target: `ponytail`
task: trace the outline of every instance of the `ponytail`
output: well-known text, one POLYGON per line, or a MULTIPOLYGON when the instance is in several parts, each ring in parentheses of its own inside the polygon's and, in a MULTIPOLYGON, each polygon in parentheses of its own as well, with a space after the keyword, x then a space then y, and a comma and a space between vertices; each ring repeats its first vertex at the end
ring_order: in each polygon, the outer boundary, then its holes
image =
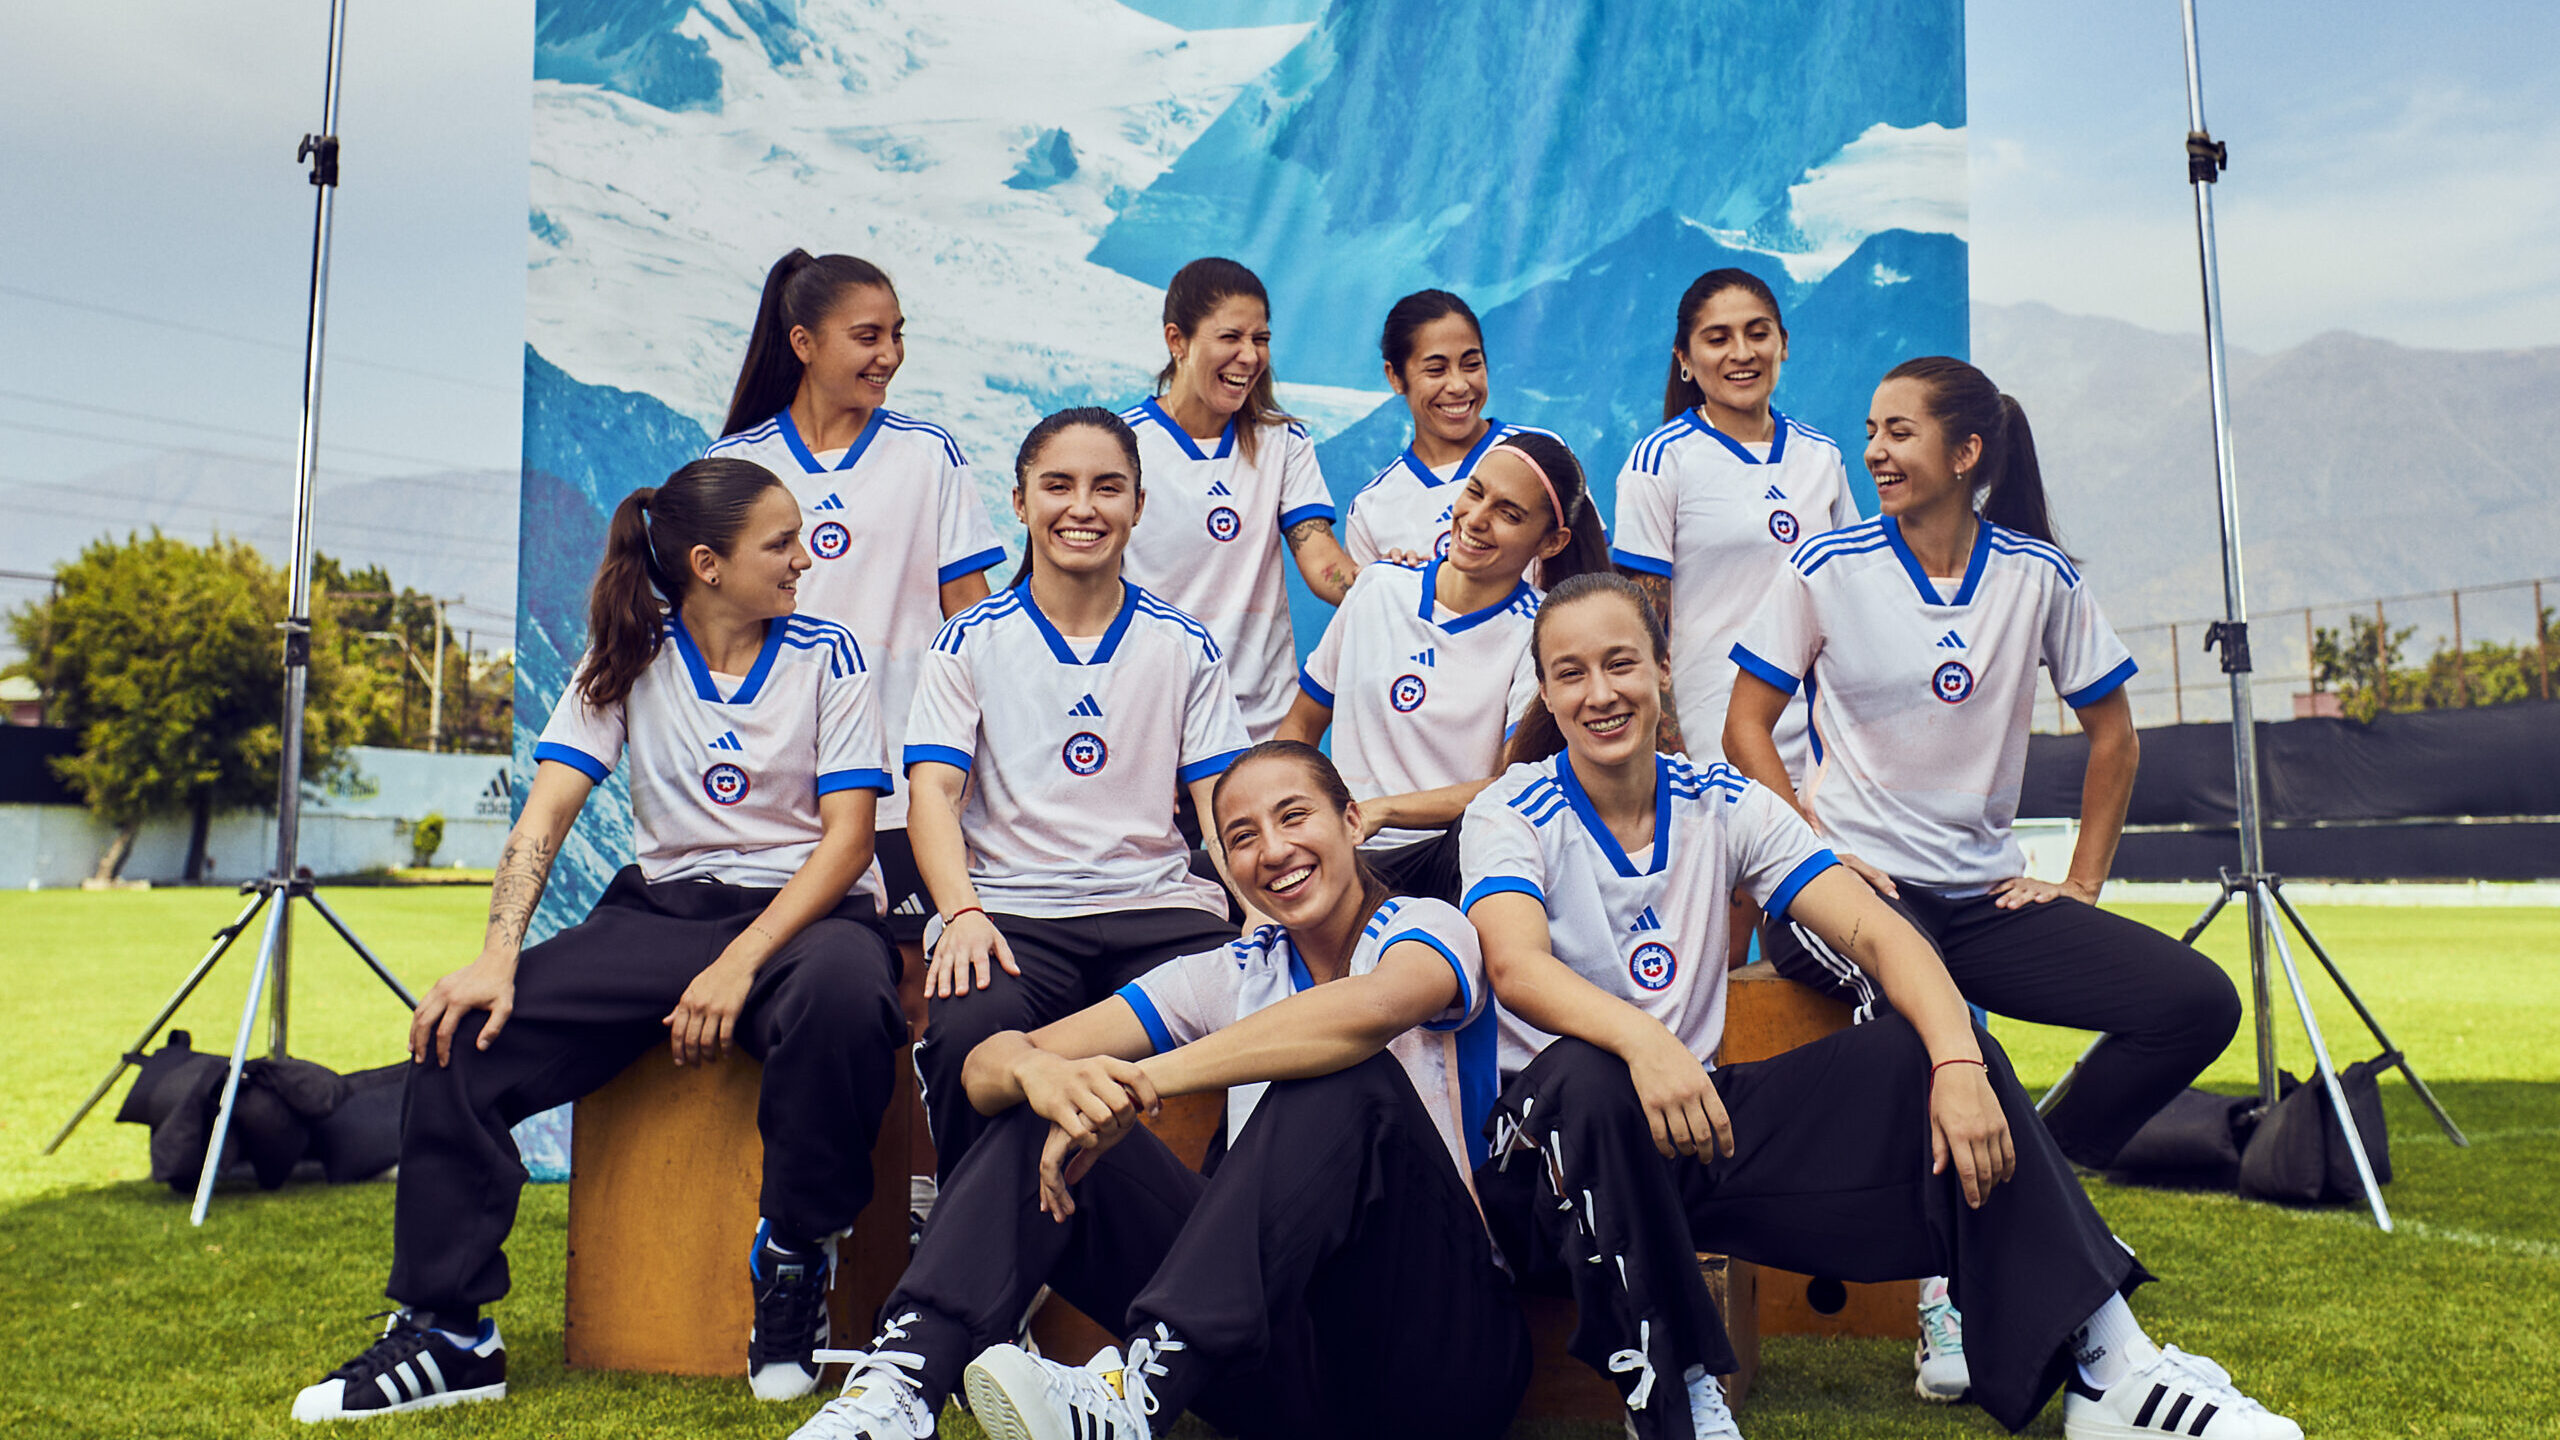
POLYGON ((1678 304, 1661 419, 1668 421, 1705 403, 1703 389, 1695 379, 1684 374, 1683 356, 1688 337, 1700 311, 1711 298, 1729 289, 1742 289, 1765 303, 1783 338, 1786 332, 1778 301, 1766 281, 1746 270, 1728 267, 1712 270, 1697 277, 1684 292, 1678 304))
POLYGON ((847 287, 874 286, 895 292, 887 274, 868 261, 842 254, 815 256, 796 248, 774 263, 766 278, 746 352, 721 434, 736 434, 760 424, 787 408, 797 395, 805 369, 789 341, 795 326, 815 332, 847 287))
POLYGON ((1574 453, 1558 438, 1540 431, 1520 430, 1502 436, 1494 448, 1508 448, 1528 459, 1543 473, 1554 492, 1554 524, 1571 532, 1566 548, 1540 562, 1538 583, 1540 590, 1552 592, 1574 576, 1611 569, 1606 536, 1589 493, 1586 473, 1574 453))
POLYGON ((1928 395, 1928 413, 1942 425, 1952 450, 1968 436, 1980 437, 1983 451, 1974 469, 1966 475, 1980 516, 1988 522, 2061 547, 2051 516, 2031 429, 2023 409, 2013 397, 2003 393, 1977 367, 1952 357, 1930 356, 1904 361, 1883 378, 1919 380, 1928 395))
MULTIPOLYGON (((1550 590, 1540 607, 1531 634, 1532 658, 1541 683, 1541 693, 1530 702, 1505 745, 1501 759, 1502 767, 1543 761, 1567 748, 1560 728, 1543 698, 1545 667, 1542 645, 1548 619, 1563 608, 1601 596, 1616 596, 1633 610, 1643 625, 1655 663, 1668 676, 1668 640, 1650 600, 1634 584, 1605 565, 1567 578, 1550 590)), ((1666 685, 1656 734, 1675 723, 1671 699, 1666 685)))
MULTIPOLYGON (((1192 337, 1225 299, 1244 297, 1262 304, 1268 314, 1270 307, 1267 290, 1253 271, 1236 261, 1219 257, 1204 257, 1183 266, 1168 283, 1162 319, 1185 336, 1192 337)), ((1255 459, 1262 427, 1294 420, 1277 402, 1272 368, 1266 363, 1234 419, 1237 452, 1249 463, 1255 459)), ((1170 356, 1157 377, 1157 395, 1163 395, 1176 377, 1178 366, 1170 356)))
POLYGON ((763 467, 743 460, 719 457, 693 461, 674 472, 662 486, 637 488, 618 504, 609 523, 605 551, 589 590, 588 657, 576 682, 588 705, 601 709, 621 702, 655 658, 663 639, 667 617, 679 608, 691 577, 690 553, 701 545, 725 557, 734 552, 753 504, 781 481, 763 467))

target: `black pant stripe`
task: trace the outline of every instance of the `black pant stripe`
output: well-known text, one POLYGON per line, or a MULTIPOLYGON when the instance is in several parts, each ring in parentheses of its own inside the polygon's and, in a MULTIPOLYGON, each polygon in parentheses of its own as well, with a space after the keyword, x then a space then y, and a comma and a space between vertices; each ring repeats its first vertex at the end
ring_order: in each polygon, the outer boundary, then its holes
POLYGON ((2188 1431, 2189 1436, 2198 1437, 2204 1435, 2207 1425, 2218 1410, 2218 1406, 2212 1403, 2206 1403, 2198 1412, 2188 1431))
POLYGON ((2190 1393, 2180 1393, 2168 1411, 2161 1424, 2161 1428, 2164 1432, 2175 1433, 2184 1414, 2196 1398, 2190 1393))
POLYGON ((2143 1403, 2132 1423, 2135 1428, 2145 1428, 2150 1425, 2152 1417, 2162 1401, 2169 1393, 2165 1384, 2155 1383, 2154 1387, 2143 1403))

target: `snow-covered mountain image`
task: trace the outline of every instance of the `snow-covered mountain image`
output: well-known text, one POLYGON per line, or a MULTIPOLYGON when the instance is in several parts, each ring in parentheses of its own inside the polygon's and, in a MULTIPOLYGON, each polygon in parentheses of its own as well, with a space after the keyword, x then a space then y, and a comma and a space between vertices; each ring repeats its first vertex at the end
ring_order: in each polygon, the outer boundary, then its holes
MULTIPOLYGON (((949 428, 972 458, 1001 523, 1013 448, 1038 416, 1067 403, 1124 403, 1148 392, 1162 359, 1161 286, 1190 258, 1224 253, 1255 267, 1271 289, 1281 398, 1312 425, 1335 496, 1344 501, 1406 443, 1404 412, 1379 373, 1377 326, 1394 297, 1430 284, 1464 293, 1485 319, 1497 415, 1556 429, 1574 444, 1604 491, 1629 446, 1655 425, 1677 294, 1702 269, 1740 263, 1778 288, 1794 340, 1779 407, 1835 434, 1856 434, 1875 376, 1908 353, 1966 351, 1962 0, 1478 0, 1270 0, 1250 5, 1114 0, 541 0, 536 32, 517 713, 538 730, 582 644, 584 588, 611 504, 699 452, 723 417, 766 268, 791 247, 865 255, 893 274, 909 321, 909 355, 890 404, 949 428)), ((582 829, 546 903, 544 929, 583 911, 629 846, 624 820, 582 829)), ((1319 634, 1323 613, 1301 596, 1301 645, 1319 634)))

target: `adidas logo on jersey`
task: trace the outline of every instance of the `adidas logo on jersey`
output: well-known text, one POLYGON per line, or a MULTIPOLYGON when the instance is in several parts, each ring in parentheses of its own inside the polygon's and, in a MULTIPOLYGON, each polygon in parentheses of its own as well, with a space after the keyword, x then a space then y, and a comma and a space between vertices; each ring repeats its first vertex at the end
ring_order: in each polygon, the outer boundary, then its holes
POLYGON ((1781 501, 1787 498, 1781 489, 1773 484, 1767 487, 1763 498, 1768 500, 1781 501))
POLYGON ((1649 906, 1644 909, 1630 926, 1630 933, 1641 933, 1659 930, 1663 928, 1653 909, 1649 906))
POLYGON ((709 743, 708 748, 721 751, 742 752, 744 747, 732 731, 726 731, 723 735, 709 743))
POLYGON ((1070 716, 1080 717, 1101 718, 1104 712, 1092 695, 1088 693, 1069 711, 1070 716))
POLYGON ((1207 492, 1210 497, 1230 497, 1233 493, 1229 487, 1222 479, 1213 483, 1207 492))
POLYGON ((1454 514, 1454 506, 1445 506, 1435 523, 1446 524, 1452 521, 1454 514))
POLYGON ((1436 648, 1428 648, 1409 657, 1413 662, 1423 666, 1436 668, 1436 648))
POLYGON ((1950 628, 1936 643, 1936 648, 1943 648, 1960 650, 1968 648, 1965 642, 1955 629, 1950 628))
POLYGON ((842 510, 846 508, 837 494, 831 492, 822 500, 810 507, 817 511, 842 510))

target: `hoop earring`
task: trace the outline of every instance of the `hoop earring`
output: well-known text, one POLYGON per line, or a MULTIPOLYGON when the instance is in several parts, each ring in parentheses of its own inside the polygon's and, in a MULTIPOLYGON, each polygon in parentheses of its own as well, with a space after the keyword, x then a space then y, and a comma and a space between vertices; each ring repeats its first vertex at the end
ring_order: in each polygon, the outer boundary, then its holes
POLYGON ((1685 365, 1680 368, 1680 374, 1681 380, 1685 383, 1694 382, 1690 369, 1685 365))

